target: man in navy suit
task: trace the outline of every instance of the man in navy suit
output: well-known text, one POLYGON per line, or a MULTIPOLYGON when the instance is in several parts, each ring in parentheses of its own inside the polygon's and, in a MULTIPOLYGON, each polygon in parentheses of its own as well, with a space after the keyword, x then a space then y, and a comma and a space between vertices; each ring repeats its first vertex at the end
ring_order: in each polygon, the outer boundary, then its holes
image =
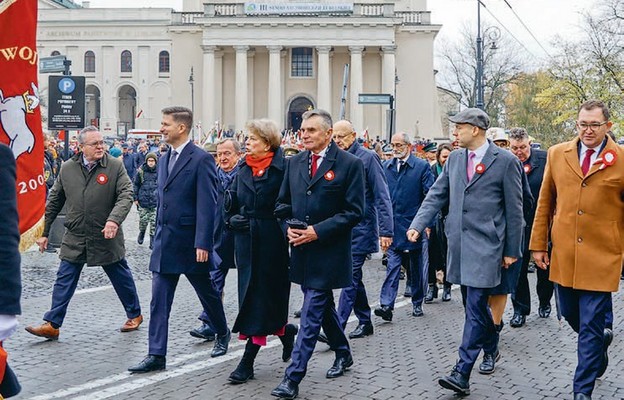
POLYGON ((214 226, 217 218, 217 174, 214 158, 190 141, 189 133, 193 120, 192 111, 184 107, 170 107, 164 108, 160 131, 171 148, 163 161, 159 163, 157 221, 154 245, 149 267, 153 274, 148 356, 139 364, 127 370, 131 372, 146 372, 165 369, 168 332, 168 322, 175 290, 181 274, 185 275, 195 290, 204 309, 215 329, 217 336, 211 356, 216 357, 226 354, 230 337, 221 299, 211 281, 210 273, 220 261, 213 249, 214 226))
POLYGON ((292 354, 292 362, 286 370, 284 379, 270 394, 280 398, 292 399, 297 396, 299 384, 305 375, 308 362, 312 354, 322 327, 327 337, 330 347, 336 354, 335 362, 326 375, 327 379, 339 377, 353 364, 350 348, 335 308, 332 289, 349 287, 353 284, 352 271, 351 230, 363 219, 365 203, 364 168, 360 159, 338 148, 332 141, 332 118, 325 110, 310 110, 303 114, 301 128, 303 142, 306 150, 292 157, 289 161, 276 206, 275 215, 281 218, 293 218, 299 221, 297 228, 288 227, 287 234, 291 247, 290 280, 301 285, 304 295, 301 318, 301 326, 292 354))
POLYGON ((422 304, 425 296, 427 284, 427 264, 424 259, 423 244, 424 239, 420 238, 416 243, 409 242, 405 235, 424 198, 435 180, 428 162, 418 158, 411 154, 411 141, 407 133, 397 133, 391 139, 394 158, 385 164, 384 168, 392 201, 393 211, 395 236, 392 244, 387 252, 388 258, 386 277, 382 285, 380 296, 380 307, 375 310, 375 315, 379 316, 386 321, 391 321, 399 284, 399 277, 403 255, 407 253, 409 260, 409 284, 412 296, 412 315, 416 317, 423 316, 422 304))

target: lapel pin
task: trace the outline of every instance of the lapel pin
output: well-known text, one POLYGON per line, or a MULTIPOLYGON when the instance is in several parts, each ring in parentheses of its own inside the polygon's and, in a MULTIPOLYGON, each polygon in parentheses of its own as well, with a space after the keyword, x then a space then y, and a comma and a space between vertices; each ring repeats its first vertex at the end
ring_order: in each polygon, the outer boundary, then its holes
POLYGON ((324 178, 328 181, 332 181, 335 177, 335 176, 334 172, 330 170, 326 174, 325 172, 324 178))
POLYGON ((108 181, 108 176, 102 173, 96 177, 96 182, 101 185, 103 185, 107 183, 108 181))

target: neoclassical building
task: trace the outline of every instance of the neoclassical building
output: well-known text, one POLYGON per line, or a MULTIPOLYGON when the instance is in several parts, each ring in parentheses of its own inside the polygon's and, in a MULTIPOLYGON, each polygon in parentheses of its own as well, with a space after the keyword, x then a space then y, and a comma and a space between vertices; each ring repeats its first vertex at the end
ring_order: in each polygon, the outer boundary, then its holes
MULTIPOLYGON (((89 8, 86 0, 79 9, 69 0, 40 0, 38 38, 39 56, 66 55, 72 62, 72 74, 87 77, 87 120, 98 124, 105 133, 116 134, 132 128, 159 129, 161 108, 175 104, 192 107, 203 132, 215 126, 225 129, 241 130, 248 119, 266 117, 274 119, 282 129, 298 129, 303 111, 313 107, 328 109, 337 120, 341 114, 352 121, 357 131, 385 137, 388 128, 387 105, 357 103, 359 94, 390 94, 395 97, 396 113, 395 129, 427 138, 443 136, 433 66, 433 43, 440 26, 431 24, 425 0, 287 1, 248 2, 232 0, 185 0, 182 13, 162 8, 127 9, 89 8)), ((46 92, 47 75, 41 74, 40 84, 44 97, 46 92)))

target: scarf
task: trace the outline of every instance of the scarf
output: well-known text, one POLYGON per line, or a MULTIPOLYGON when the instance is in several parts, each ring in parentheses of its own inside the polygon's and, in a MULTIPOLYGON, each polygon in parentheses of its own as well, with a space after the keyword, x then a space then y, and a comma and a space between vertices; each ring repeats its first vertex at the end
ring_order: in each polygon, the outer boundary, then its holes
POLYGON ((274 156, 274 152, 268 152, 265 156, 258 158, 252 158, 251 156, 247 156, 245 160, 246 164, 252 168, 252 174, 254 177, 261 176, 264 174, 271 163, 274 156))
POLYGON ((219 179, 221 183, 222 187, 224 191, 229 189, 238 171, 239 167, 238 163, 233 169, 227 172, 224 171, 220 168, 217 169, 219 179))

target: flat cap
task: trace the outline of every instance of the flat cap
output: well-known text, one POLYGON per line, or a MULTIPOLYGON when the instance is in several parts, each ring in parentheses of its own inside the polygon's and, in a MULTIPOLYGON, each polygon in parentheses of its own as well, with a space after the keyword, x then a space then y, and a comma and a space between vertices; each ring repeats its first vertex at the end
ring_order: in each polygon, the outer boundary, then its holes
POLYGON ((468 108, 463 110, 454 116, 450 117, 449 120, 450 121, 457 124, 461 124, 463 123, 472 125, 480 128, 486 130, 488 129, 490 122, 488 115, 482 110, 477 108, 468 108))

